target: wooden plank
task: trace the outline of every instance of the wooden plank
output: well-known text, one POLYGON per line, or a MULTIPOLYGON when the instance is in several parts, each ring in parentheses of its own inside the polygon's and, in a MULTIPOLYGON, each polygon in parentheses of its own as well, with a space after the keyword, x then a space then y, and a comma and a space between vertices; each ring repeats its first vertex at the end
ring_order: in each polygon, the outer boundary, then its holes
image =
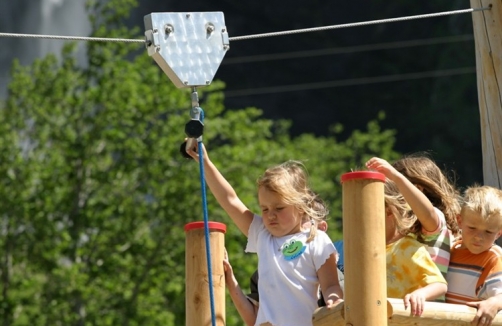
MULTIPOLYGON (((433 302, 426 302, 423 314, 419 317, 410 316, 410 309, 405 310, 403 301, 402 299, 388 298, 389 305, 388 310, 389 319, 388 320, 388 326, 401 326, 405 325, 424 326, 470 326, 470 322, 473 320, 476 313, 476 309, 468 306, 433 302)), ((346 324, 344 317, 344 304, 341 303, 330 309, 323 307, 316 310, 313 315, 313 326, 345 326, 346 324)), ((502 315, 500 312, 493 321, 492 326, 502 326, 502 315)), ((362 310, 360 313, 364 313, 362 310)))

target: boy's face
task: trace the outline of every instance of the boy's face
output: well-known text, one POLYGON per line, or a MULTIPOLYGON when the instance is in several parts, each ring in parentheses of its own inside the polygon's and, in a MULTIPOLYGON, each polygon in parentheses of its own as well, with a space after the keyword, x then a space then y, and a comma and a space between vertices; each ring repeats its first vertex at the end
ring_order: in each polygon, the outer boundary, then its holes
POLYGON ((482 253, 490 248, 498 237, 500 237, 502 233, 498 219, 494 219, 484 220, 479 213, 466 210, 459 218, 459 222, 462 232, 462 247, 467 248, 471 253, 476 254, 482 253))

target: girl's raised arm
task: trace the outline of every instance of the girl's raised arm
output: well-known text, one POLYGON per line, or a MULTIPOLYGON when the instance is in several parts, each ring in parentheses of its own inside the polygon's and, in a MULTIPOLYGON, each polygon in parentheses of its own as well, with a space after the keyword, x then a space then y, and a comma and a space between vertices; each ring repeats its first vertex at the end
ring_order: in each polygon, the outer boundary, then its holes
POLYGON ((366 164, 367 168, 383 173, 386 177, 394 182, 405 199, 417 217, 421 224, 424 230, 431 232, 438 230, 440 223, 439 217, 430 201, 423 192, 410 182, 404 175, 399 172, 390 164, 384 159, 373 157, 366 164))
MULTIPOLYGON (((206 182, 211 191, 220 205, 232 219, 236 225, 241 231, 243 234, 247 236, 250 225, 253 219, 253 214, 244 204, 237 195, 233 188, 210 160, 204 145, 202 144, 202 148, 204 161, 205 177, 206 182)), ((187 153, 199 163, 199 154, 193 149, 187 149, 187 153)))

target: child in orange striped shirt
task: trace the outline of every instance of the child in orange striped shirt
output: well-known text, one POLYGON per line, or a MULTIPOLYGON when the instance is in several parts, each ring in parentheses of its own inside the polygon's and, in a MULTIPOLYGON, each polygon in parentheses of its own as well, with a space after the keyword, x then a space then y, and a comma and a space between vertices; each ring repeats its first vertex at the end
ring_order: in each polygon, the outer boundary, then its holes
POLYGON ((461 239, 454 244, 451 250, 450 264, 447 275, 448 289, 446 295, 446 303, 465 304, 477 308, 477 313, 471 324, 476 325, 491 325, 493 319, 502 307, 502 248, 494 243, 502 234, 502 190, 487 186, 475 186, 468 188, 465 192, 460 215, 458 219, 462 234, 461 239))

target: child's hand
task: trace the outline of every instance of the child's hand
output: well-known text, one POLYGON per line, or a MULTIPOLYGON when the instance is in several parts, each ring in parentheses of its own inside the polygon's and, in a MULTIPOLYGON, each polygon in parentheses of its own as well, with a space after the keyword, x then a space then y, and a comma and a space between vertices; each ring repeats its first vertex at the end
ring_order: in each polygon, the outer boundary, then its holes
POLYGON ((385 160, 377 157, 372 158, 366 162, 366 167, 371 170, 375 170, 383 174, 388 178, 392 180, 394 180, 395 175, 396 177, 400 173, 389 163, 385 160))
POLYGON ((411 307, 411 315, 414 316, 420 316, 423 312, 426 299, 425 295, 424 295, 420 289, 406 295, 403 300, 404 300, 404 305, 405 311, 410 305, 411 307))
POLYGON ((229 261, 228 254, 226 249, 225 247, 224 254, 224 258, 223 262, 225 278, 226 282, 229 283, 233 280, 233 269, 229 261))
POLYGON ((199 156, 197 152, 198 144, 196 139, 192 138, 185 138, 186 145, 185 149, 187 154, 191 157, 196 161, 198 162, 199 160, 199 156))
POLYGON ((335 295, 335 296, 332 297, 334 298, 330 298, 324 302, 326 302, 326 307, 329 309, 338 304, 344 301, 343 299, 335 295))
POLYGON ((487 300, 476 302, 469 302, 465 304, 467 305, 476 308, 477 310, 476 316, 474 318, 471 322, 471 325, 476 326, 484 326, 491 325, 493 320, 498 312, 498 305, 496 300, 490 300, 495 297, 493 297, 487 300))

